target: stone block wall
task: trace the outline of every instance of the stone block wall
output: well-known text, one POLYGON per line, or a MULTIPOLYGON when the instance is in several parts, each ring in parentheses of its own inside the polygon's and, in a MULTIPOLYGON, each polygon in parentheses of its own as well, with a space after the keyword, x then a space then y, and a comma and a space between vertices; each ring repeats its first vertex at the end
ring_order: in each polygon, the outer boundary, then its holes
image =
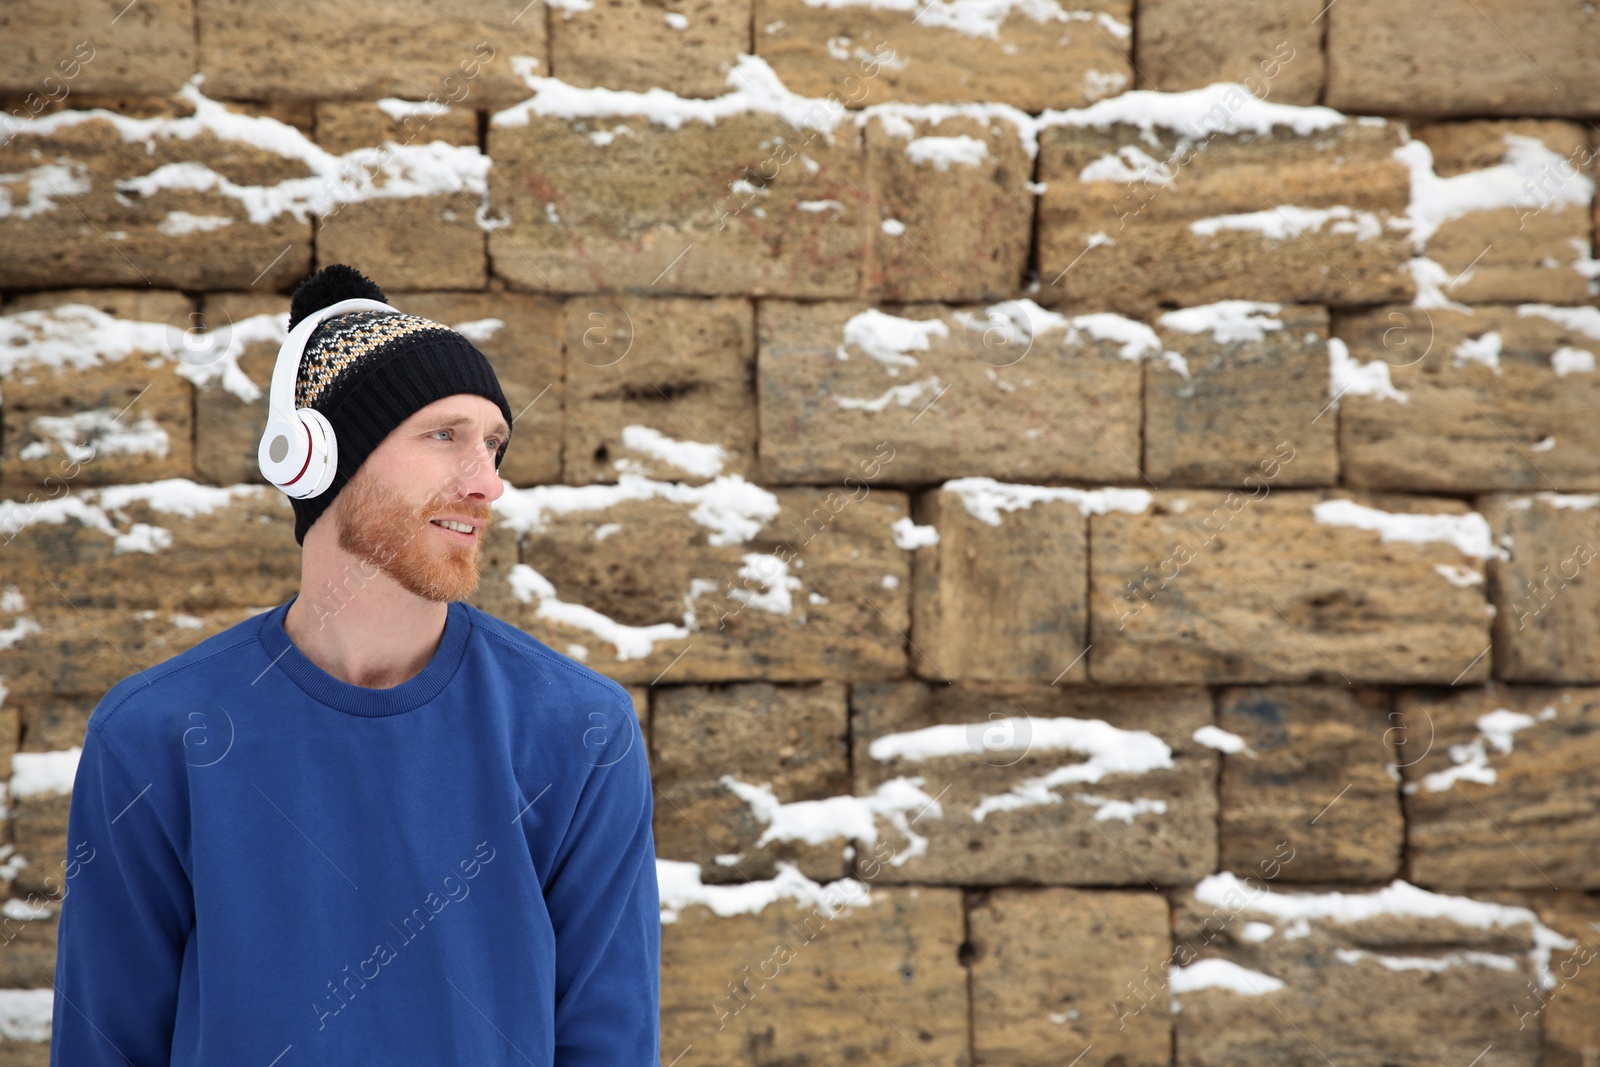
POLYGON ((663 1064, 1183 1065, 1600 1065, 1600 665, 1600 502, 1599 11, 1571 0, 1337 0, 929 0, 572 0, 332 6, 301 0, 70 0, 0 11, 0 763, 7 799, 0 828, 0 1066, 47 1063, 55 908, 72 872, 68 794, 87 715, 112 683, 294 595, 300 575, 289 506, 254 469, 267 385, 296 281, 332 261, 358 265, 401 307, 457 327, 489 355, 518 419, 476 604, 631 688, 650 745, 663 916, 663 1064))

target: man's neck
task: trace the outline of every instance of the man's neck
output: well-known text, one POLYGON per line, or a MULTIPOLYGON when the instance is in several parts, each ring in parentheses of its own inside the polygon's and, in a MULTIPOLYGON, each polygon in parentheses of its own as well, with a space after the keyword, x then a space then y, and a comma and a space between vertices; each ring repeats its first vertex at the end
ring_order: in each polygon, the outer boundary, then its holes
POLYGON ((418 597, 387 576, 343 553, 334 553, 352 565, 342 567, 323 554, 307 553, 302 559, 302 588, 283 619, 285 631, 301 652, 326 673, 350 684, 375 689, 390 688, 411 679, 427 666, 439 646, 447 620, 448 604, 418 597), (319 567, 317 558, 327 561, 319 567))

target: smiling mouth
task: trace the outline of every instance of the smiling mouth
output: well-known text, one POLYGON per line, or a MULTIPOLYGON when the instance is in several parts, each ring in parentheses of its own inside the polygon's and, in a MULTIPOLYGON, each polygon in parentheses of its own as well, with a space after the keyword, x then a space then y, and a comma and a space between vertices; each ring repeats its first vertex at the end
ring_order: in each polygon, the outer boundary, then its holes
POLYGON ((442 520, 429 520, 429 524, 439 529, 458 543, 468 543, 477 542, 476 529, 469 526, 464 530, 457 528, 467 524, 453 523, 446 525, 442 520))

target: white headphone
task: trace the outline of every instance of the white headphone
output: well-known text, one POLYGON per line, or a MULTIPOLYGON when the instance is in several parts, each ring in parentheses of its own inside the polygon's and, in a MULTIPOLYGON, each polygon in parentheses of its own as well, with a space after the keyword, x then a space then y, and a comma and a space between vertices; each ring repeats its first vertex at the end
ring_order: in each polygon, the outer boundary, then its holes
POLYGON ((279 350, 268 397, 269 409, 266 425, 258 447, 258 466, 268 482, 295 499, 312 498, 327 489, 337 471, 338 447, 332 426, 321 412, 309 407, 294 408, 294 389, 306 345, 313 331, 327 318, 358 311, 386 311, 400 313, 396 308, 376 300, 355 297, 334 303, 307 316, 291 330, 279 350))

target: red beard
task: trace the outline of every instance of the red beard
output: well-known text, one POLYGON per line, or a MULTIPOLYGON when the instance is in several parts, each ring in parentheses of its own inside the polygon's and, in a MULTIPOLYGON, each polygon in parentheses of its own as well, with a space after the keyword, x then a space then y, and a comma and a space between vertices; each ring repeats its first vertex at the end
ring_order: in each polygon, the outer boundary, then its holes
POLYGON ((418 597, 443 602, 469 599, 478 589, 483 543, 488 534, 490 510, 487 505, 447 507, 437 494, 415 503, 359 470, 338 496, 338 546, 379 570, 418 597), (481 521, 470 546, 454 534, 431 524, 429 520, 444 514, 481 521))

